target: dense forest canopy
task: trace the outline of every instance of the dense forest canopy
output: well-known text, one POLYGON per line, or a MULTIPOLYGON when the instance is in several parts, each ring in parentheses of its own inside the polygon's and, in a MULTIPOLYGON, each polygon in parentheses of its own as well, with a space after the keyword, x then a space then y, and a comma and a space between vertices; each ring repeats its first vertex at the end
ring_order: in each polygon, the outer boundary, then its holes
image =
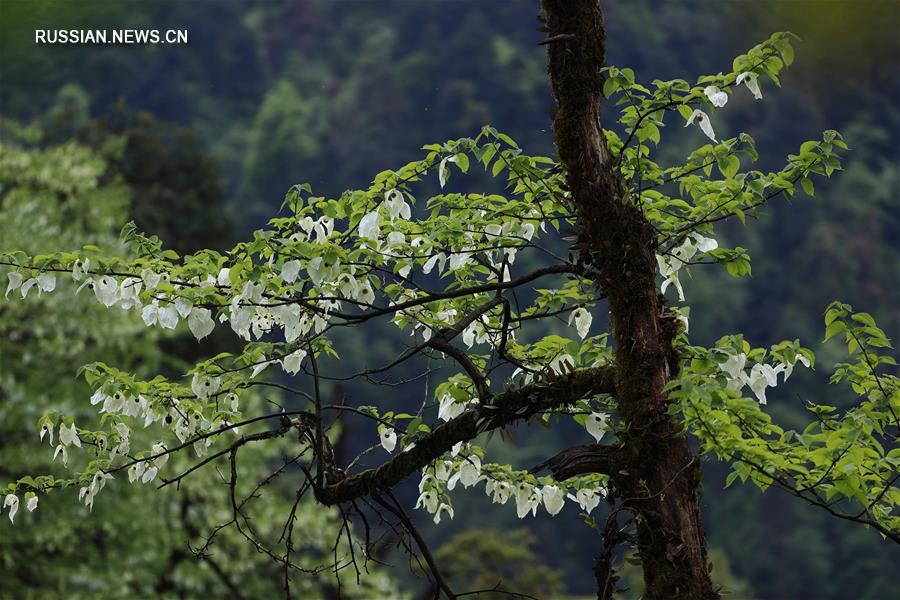
MULTIPOLYGON (((224 253, 281 207, 280 219, 320 218, 347 188, 383 195, 392 187, 372 175, 415 161, 429 171, 411 196, 385 198, 399 208, 382 214, 375 230, 353 197, 345 215, 376 237, 409 205, 418 220, 421 206, 453 214, 447 194, 508 194, 508 177, 526 167, 491 169, 503 154, 532 160, 527 169, 553 170, 540 156, 555 156, 550 117, 551 97, 535 4, 525 2, 388 4, 131 3, 127 6, 7 3, 2 10, 3 233, 0 251, 23 250, 31 256, 93 244, 120 257, 103 267, 152 256, 153 234, 182 256, 207 247, 224 253), (37 24, 125 24, 143 22, 190 28, 190 48, 137 47, 130 49, 36 47, 22 36, 37 24), (120 225, 133 219, 132 251, 114 241, 120 225), (60 169, 52 175, 24 176, 23 162, 60 169), (66 216, 61 217, 51 199, 64 194, 66 216), (300 181, 311 184, 286 200, 285 192, 300 181), (83 165, 81 180, 68 180, 72 165, 83 165), (418 151, 418 147, 448 138, 454 141, 418 151)), ((875 317, 889 339, 900 333, 896 304, 898 151, 890 132, 897 130, 896 3, 703 3, 607 2, 607 63, 634 69, 607 72, 607 79, 632 84, 732 71, 731 59, 781 28, 799 33, 795 64, 778 76, 783 89, 761 77, 762 102, 744 82, 716 81, 729 94, 726 106, 704 107, 718 141, 735 138, 742 168, 777 171, 784 156, 798 153, 799 142, 821 130, 836 129, 848 147, 839 178, 810 181, 816 198, 807 200, 805 182, 792 203, 771 204, 750 226, 726 222, 692 242, 729 269, 659 266, 671 282, 666 294, 676 306, 681 285, 690 304, 690 344, 746 355, 747 372, 759 355, 748 349, 799 338, 815 355, 815 371, 800 368, 798 346, 778 348, 783 364, 798 365, 788 384, 770 391, 765 410, 779 427, 801 429, 809 423, 808 403, 849 408, 849 388, 825 384, 834 364, 847 361, 846 350, 833 340, 821 346, 823 311, 836 297, 875 317), (749 152, 738 132, 752 134, 761 160, 748 168, 749 152), (752 273, 745 273, 740 248, 752 249, 752 273), (744 336, 721 341, 722 332, 739 332, 744 336)), ((238 565, 260 593, 270 593, 271 576, 250 574, 254 550, 233 539, 203 567, 190 553, 228 511, 226 496, 156 495, 119 477, 97 497, 91 518, 69 533, 50 523, 73 523, 72 504, 49 495, 34 514, 27 513, 25 494, 15 525, 0 535, 5 589, 42 585, 69 594, 102 590, 221 591, 238 565), (123 581, 103 549, 77 569, 74 555, 51 549, 116 530, 124 544, 166 531, 167 545, 139 550, 123 581), (53 559, 53 575, 41 583, 27 569, 37 530, 53 559), (148 507, 142 531, 112 507, 121 501, 148 507), (166 564, 178 565, 182 575, 167 579, 166 564), (42 523, 45 504, 58 516, 42 523)), ((13 433, 2 443, 4 482, 54 467, 33 449, 35 425, 47 409, 85 423, 95 411, 87 400, 92 391, 68 377, 84 362, 98 360, 148 381, 160 373, 173 379, 219 352, 241 353, 243 347, 219 328, 198 347, 190 334, 207 321, 175 331, 145 329, 139 317, 104 311, 82 291, 74 305, 61 289, 35 299, 36 287, 25 301, 2 304, 4 428, 13 433), (19 356, 52 356, 60 371, 35 373, 19 356), (88 326, 98 319, 112 319, 99 340, 88 326)), ((837 521, 774 490, 762 494, 733 481, 746 476, 705 454, 702 508, 715 579, 742 597, 792 595, 883 597, 891 590, 896 551, 870 531, 837 521)), ((532 565, 544 586, 539 595, 594 593, 592 564, 604 533, 584 526, 576 510, 522 522, 514 511, 458 490, 439 525, 411 513, 459 590, 490 587, 502 578, 513 589, 539 589, 503 562, 532 565), (460 561, 461 547, 496 558, 483 567, 460 561), (485 529, 487 519, 498 535, 488 541, 465 532, 485 529)), ((490 463, 535 466, 592 430, 578 415, 546 429, 517 427, 514 443, 486 445, 490 463)), ((534 362, 560 353, 546 341, 565 335, 576 341, 575 361, 603 362, 605 305, 602 299, 589 314, 564 315, 529 333, 544 336, 545 346, 530 349, 534 362)), ((367 324, 332 336, 344 362, 362 366, 368 356, 393 357, 408 335, 382 325, 367 324)), ((698 125, 684 129, 675 112, 667 117, 658 149, 650 131, 640 138, 661 165, 681 164, 705 139, 698 125)), ((372 425, 343 418, 332 441, 336 458, 346 460, 373 443, 372 425)), ((328 384, 329 403, 374 404, 360 381, 328 384)), ((404 569, 374 569, 371 592, 411 588, 404 569)), ((284 521, 294 492, 288 485, 267 492, 264 514, 284 521)), ((603 102, 604 126, 626 140, 630 123, 614 123, 621 91, 610 88, 603 102)), ((422 404, 422 390, 397 387, 389 423, 422 404)), ((283 451, 247 444, 247 473, 271 466, 283 451)), ((304 405, 271 392, 247 398, 248 406, 299 408, 304 405)), ((547 236, 547 251, 565 254, 576 224, 547 236)), ((311 531, 333 530, 341 515, 325 510, 304 525, 311 531)), ((413 483, 396 488, 397 500, 410 509, 424 493, 413 483)), ((330 593, 330 577, 291 580, 330 593)), ((524 253, 513 266, 524 273, 543 264, 524 253)), ((828 321, 854 323, 847 309, 834 305, 828 321)), ((716 155, 715 177, 728 176, 730 158, 716 155)), ((454 218, 489 227, 484 215, 455 213, 454 218)), ((380 445, 364 465, 375 466, 387 457, 380 445)), ((610 511, 601 501, 593 517, 601 527, 610 511)), ((484 275, 463 266, 460 284, 484 275)), ((432 388, 454 372, 447 369, 435 373, 432 388)), ((532 182, 562 179, 529 171, 532 182)), ((573 289, 565 302, 588 301, 573 289)), ((384 543, 376 556, 397 558, 384 543)), ((356 300, 370 303, 365 282, 356 300)), ((306 548, 310 560, 329 548, 306 548)), ((133 447, 152 444, 134 435, 133 447)), ((623 583, 637 581, 620 568, 623 583)))

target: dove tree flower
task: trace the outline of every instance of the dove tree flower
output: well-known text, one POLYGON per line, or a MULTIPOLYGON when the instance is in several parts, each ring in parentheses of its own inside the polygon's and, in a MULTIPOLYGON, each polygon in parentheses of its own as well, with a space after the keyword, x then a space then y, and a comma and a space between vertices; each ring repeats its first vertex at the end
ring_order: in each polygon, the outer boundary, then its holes
POLYGON ((750 90, 755 99, 759 100, 762 99, 762 94, 758 82, 758 75, 754 72, 743 72, 738 74, 734 82, 739 85, 742 84, 746 86, 748 90, 750 90))
POLYGON ((713 142, 717 142, 714 131, 709 117, 706 112, 699 109, 694 109, 686 121, 685 128, 691 125, 696 121, 702 132, 713 142))

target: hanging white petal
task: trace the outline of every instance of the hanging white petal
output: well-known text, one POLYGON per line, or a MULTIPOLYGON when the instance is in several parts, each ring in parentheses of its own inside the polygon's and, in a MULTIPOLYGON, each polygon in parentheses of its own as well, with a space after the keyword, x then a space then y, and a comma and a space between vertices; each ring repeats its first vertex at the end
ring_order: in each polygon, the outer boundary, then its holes
POLYGON ((563 508, 565 501, 565 491, 557 486, 553 485, 547 485, 542 488, 541 493, 545 509, 552 516, 557 515, 563 508))
POLYGON ((712 104, 716 107, 724 107, 728 100, 728 94, 716 86, 708 86, 704 89, 704 93, 712 104))
POLYGON ((588 433, 599 443, 607 430, 607 423, 609 415, 602 413, 592 412, 585 421, 585 427, 588 433))
POLYGON ((571 314, 568 323, 571 326, 574 321, 577 333, 583 339, 587 336, 592 322, 592 315, 586 308, 581 307, 574 310, 571 314))
POLYGON ((377 208, 376 209, 366 214, 361 220, 359 224, 359 236, 365 239, 378 240, 380 231, 379 220, 379 212, 377 208))
POLYGON ((379 425, 378 429, 380 441, 383 448, 389 453, 393 452, 396 446, 397 440, 397 436, 396 432, 393 428, 382 425, 379 425))
POLYGON ((742 72, 736 78, 736 84, 740 85, 743 83, 757 100, 762 99, 762 94, 758 82, 758 75, 753 72, 742 72))
POLYGON ((709 117, 703 110, 695 109, 687 120, 685 127, 690 126, 696 120, 702 132, 710 139, 714 142, 717 142, 709 117))
POLYGON ((285 282, 292 283, 297 280, 301 267, 301 263, 297 260, 291 260, 283 263, 281 270, 281 277, 285 282))
POLYGON ((209 309, 193 307, 190 312, 187 319, 189 328, 198 341, 212 333, 215 324, 209 309))

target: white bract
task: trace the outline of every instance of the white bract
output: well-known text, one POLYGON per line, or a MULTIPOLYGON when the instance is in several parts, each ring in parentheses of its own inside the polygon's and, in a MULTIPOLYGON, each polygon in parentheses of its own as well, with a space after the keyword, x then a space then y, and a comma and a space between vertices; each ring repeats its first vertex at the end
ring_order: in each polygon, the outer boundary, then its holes
POLYGON ((553 485, 547 485, 542 488, 541 493, 544 505, 548 513, 552 516, 557 515, 562 509, 564 505, 566 495, 565 490, 553 485))
POLYGON ((702 132, 710 139, 714 142, 717 142, 709 117, 705 112, 699 109, 695 109, 687 120, 685 127, 690 126, 696 120, 702 132))
POLYGON ((608 429, 607 424, 610 415, 602 413, 593 412, 585 419, 585 427, 588 433, 599 443, 602 438, 608 429))
POLYGON ((715 239, 706 237, 696 233, 691 233, 686 238, 683 243, 668 254, 656 256, 659 270, 664 280, 660 288, 663 295, 670 284, 674 285, 678 293, 679 300, 683 302, 685 298, 678 271, 693 258, 698 252, 705 253, 718 248, 718 244, 715 239))
POLYGON ((383 425, 379 425, 378 429, 380 441, 383 448, 389 453, 393 452, 397 443, 397 436, 396 432, 393 428, 383 425))
POLYGON ((4 508, 9 508, 8 516, 11 523, 14 522, 14 518, 18 510, 19 502, 18 497, 14 494, 9 494, 5 496, 4 504, 4 508))
POLYGON ((570 327, 574 321, 578 335, 583 339, 587 336, 592 322, 592 315, 586 308, 581 307, 574 310, 571 314, 568 323, 570 327))
POLYGON ((739 85, 743 83, 757 100, 762 99, 762 95, 758 83, 758 75, 753 72, 744 72, 737 75, 735 82, 739 85))
POLYGON ((380 232, 379 219, 379 212, 377 208, 376 209, 366 214, 361 220, 359 224, 359 237, 365 239, 378 240, 380 232))
POLYGON ((198 341, 207 336, 213 331, 215 324, 209 309, 203 308, 193 307, 190 311, 187 319, 189 328, 198 341))
POLYGON ((724 107, 728 100, 728 94, 716 86, 708 86, 704 89, 704 93, 712 104, 716 107, 724 107))

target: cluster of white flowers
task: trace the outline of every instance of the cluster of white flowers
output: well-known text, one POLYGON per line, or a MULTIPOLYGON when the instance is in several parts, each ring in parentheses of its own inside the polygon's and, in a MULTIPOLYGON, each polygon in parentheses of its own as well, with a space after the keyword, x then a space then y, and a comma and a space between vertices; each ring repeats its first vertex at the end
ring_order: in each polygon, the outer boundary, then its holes
MULTIPOLYGON (((568 492, 567 488, 557 483, 542 485, 536 485, 524 480, 519 481, 499 479, 483 473, 481 460, 476 454, 463 452, 457 460, 439 460, 424 470, 419 486, 420 495, 415 508, 423 508, 434 516, 434 522, 439 523, 443 512, 447 512, 453 519, 453 510, 444 491, 453 491, 458 483, 467 489, 483 481, 485 493, 496 504, 506 504, 510 498, 514 498, 518 518, 524 518, 530 513, 535 516, 542 505, 550 516, 559 515, 567 499, 576 503, 584 512, 589 513, 598 505, 605 491, 602 487, 584 487, 574 490, 574 495, 568 492)), ((451 456, 459 454, 458 448, 451 456)))
MULTIPOLYGON (((19 499, 17 495, 11 493, 6 495, 5 495, 2 506, 3 509, 8 509, 7 515, 11 523, 14 523, 14 520, 19 508, 19 499)), ((38 502, 38 496, 33 492, 28 492, 25 496, 26 505, 26 511, 31 512, 37 508, 38 502)))
POLYGON ((669 254, 656 256, 660 273, 664 279, 660 289, 664 294, 669 285, 674 285, 678 293, 679 300, 683 302, 685 298, 684 293, 679 277, 679 272, 698 252, 705 253, 718 248, 718 244, 715 239, 705 237, 697 233, 690 233, 681 245, 674 249, 669 254))
MULTIPOLYGON (((685 127, 690 126, 696 121, 702 132, 713 142, 717 142, 713 128, 709 117, 707 113, 699 109, 695 109, 688 118, 685 127)), ((737 85, 744 84, 751 92, 756 100, 763 98, 758 83, 758 75, 753 72, 744 72, 737 75, 735 82, 737 85)), ((704 94, 712 105, 717 108, 724 107, 728 100, 728 94, 717 86, 710 86, 704 87, 704 94)))
POLYGON ((807 357, 798 353, 793 363, 787 362, 781 363, 775 366, 765 363, 756 363, 751 369, 749 375, 745 370, 747 356, 743 353, 732 354, 723 362, 719 363, 719 367, 727 376, 729 389, 740 390, 749 385, 761 405, 767 404, 766 389, 770 387, 775 387, 778 382, 777 377, 778 373, 784 373, 784 382, 790 376, 796 363, 799 362, 808 368, 811 364, 807 357))

